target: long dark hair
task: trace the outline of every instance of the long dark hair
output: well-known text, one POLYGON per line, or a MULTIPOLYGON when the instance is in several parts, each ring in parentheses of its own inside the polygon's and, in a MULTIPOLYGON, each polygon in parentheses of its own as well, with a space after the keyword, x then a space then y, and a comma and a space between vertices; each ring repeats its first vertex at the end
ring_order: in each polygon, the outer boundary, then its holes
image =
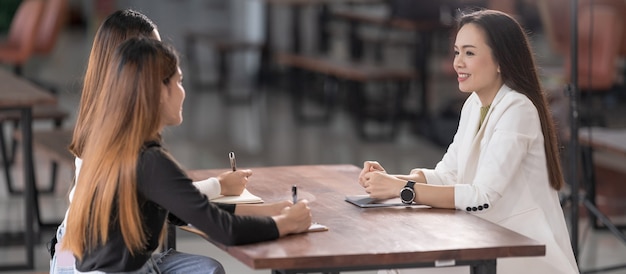
POLYGON ((113 53, 121 43, 132 37, 148 37, 157 39, 152 32, 158 27, 146 16, 136 11, 128 9, 124 9, 115 12, 106 17, 96 33, 92 47, 85 75, 80 105, 74 132, 73 139, 69 147, 70 151, 78 157, 82 157, 82 152, 87 135, 91 132, 91 125, 93 124, 91 111, 98 91, 102 89, 105 73, 111 63, 113 53))
POLYGON ((540 83, 537 72, 537 68, 527 35, 518 22, 510 16, 502 12, 491 10, 480 10, 461 15, 458 20, 458 29, 467 24, 474 24, 483 30, 486 36, 486 43, 491 47, 495 61, 500 67, 501 76, 505 85, 527 96, 535 106, 539 114, 544 140, 545 151, 549 175, 550 185, 558 191, 564 184, 560 161, 556 129, 549 109, 547 100, 540 83))
POLYGON ((128 40, 120 45, 111 58, 111 64, 105 72, 103 84, 92 103, 92 127, 98 129, 97 134, 86 134, 82 154, 83 162, 76 187, 76 193, 69 210, 67 223, 63 246, 69 249, 80 260, 85 253, 108 240, 110 224, 113 220, 117 220, 125 243, 132 254, 143 249, 146 243, 146 236, 137 198, 136 183, 136 175, 138 155, 145 142, 151 140, 158 140, 162 126, 161 115, 162 110, 161 101, 162 86, 174 75, 178 67, 178 58, 173 48, 154 39, 135 37, 128 40))

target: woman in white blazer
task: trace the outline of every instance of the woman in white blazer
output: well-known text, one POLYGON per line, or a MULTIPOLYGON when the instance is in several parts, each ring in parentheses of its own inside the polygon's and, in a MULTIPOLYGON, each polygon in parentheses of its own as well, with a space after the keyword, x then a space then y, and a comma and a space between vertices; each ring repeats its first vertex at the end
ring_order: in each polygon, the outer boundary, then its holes
MULTIPOLYGON (((434 207, 463 210, 534 239, 546 245, 546 256, 534 257, 497 259, 497 273, 579 273, 578 268, 574 258, 562 209, 559 202, 558 191, 564 183, 560 166, 556 132, 546 99, 540 85, 534 58, 524 31, 512 17, 501 12, 484 10, 460 16, 454 48, 455 54, 453 65, 458 77, 459 89, 470 94, 462 109, 459 125, 453 141, 444 156, 434 169, 413 169, 409 175, 389 175, 376 161, 366 161, 358 181, 373 198, 390 198, 400 196, 405 203, 416 202, 434 207)), ((437 269, 425 269, 389 270, 390 273, 469 273, 467 266, 437 269)))

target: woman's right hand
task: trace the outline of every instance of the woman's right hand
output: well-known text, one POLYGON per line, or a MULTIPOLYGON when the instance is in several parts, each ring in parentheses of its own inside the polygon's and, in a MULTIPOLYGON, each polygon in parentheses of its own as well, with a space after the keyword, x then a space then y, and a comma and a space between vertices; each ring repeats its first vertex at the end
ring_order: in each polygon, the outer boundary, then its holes
POLYGON ((280 237, 290 234, 306 232, 310 226, 312 221, 312 216, 310 210, 308 206, 308 201, 304 199, 299 201, 294 206, 286 207, 282 210, 281 214, 273 217, 279 231, 280 237))
POLYGON ((245 188, 248 181, 248 177, 252 175, 252 171, 249 169, 243 169, 235 171, 228 171, 221 174, 217 177, 219 181, 221 188, 221 195, 230 196, 236 196, 241 194, 245 188))
POLYGON ((362 187, 366 187, 366 183, 365 174, 370 173, 368 172, 379 171, 385 173, 386 173, 385 169, 376 161, 364 161, 364 166, 362 170, 359 175, 359 182, 362 187))

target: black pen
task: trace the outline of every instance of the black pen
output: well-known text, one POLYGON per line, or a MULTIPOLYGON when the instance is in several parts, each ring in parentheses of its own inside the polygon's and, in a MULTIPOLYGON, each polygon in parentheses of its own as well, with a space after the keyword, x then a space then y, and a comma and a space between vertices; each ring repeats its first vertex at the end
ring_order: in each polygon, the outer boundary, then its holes
POLYGON ((232 170, 232 171, 236 171, 236 165, 235 156, 234 152, 230 152, 229 155, 230 163, 232 170))
POLYGON ((295 205, 297 202, 297 187, 298 186, 294 185, 292 187, 292 194, 293 204, 295 205))

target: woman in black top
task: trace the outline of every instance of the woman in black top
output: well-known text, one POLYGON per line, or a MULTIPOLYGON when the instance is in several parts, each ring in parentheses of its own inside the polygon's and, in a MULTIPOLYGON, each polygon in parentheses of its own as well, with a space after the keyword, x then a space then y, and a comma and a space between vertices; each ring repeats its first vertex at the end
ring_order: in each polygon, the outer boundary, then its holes
MULTIPOLYGON (((274 239, 288 234, 306 231, 311 223, 311 213, 305 201, 283 208, 280 213, 270 217, 235 215, 236 206, 214 205, 193 186, 191 180, 161 145, 160 133, 165 126, 181 124, 182 120, 182 104, 185 96, 177 57, 173 50, 156 40, 143 38, 132 38, 118 47, 112 59, 112 64, 106 72, 103 87, 93 105, 93 128, 99 128, 97 133, 86 136, 82 156, 81 174, 78 179, 74 199, 70 207, 64 239, 61 247, 71 250, 76 258, 76 269, 81 272, 91 271, 133 273, 160 273, 158 267, 151 256, 157 247, 167 219, 178 224, 184 223, 191 224, 215 240, 227 245, 243 244, 274 239)), ((189 269, 178 269, 189 274, 189 269)))

